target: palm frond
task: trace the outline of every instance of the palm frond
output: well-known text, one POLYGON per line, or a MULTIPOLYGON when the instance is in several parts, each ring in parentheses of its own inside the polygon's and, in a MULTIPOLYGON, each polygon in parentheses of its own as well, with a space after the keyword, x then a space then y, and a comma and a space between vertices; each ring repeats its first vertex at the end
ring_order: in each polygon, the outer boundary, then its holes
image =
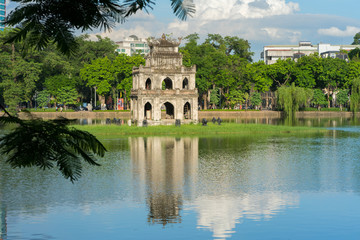
POLYGON ((182 20, 186 20, 187 18, 187 16, 192 16, 195 12, 195 5, 193 2, 193 0, 171 0, 171 5, 175 15, 180 19, 182 20))
MULTIPOLYGON (((84 31, 99 28, 109 32, 114 27, 117 22, 123 23, 125 19, 140 10, 148 12, 148 9, 152 9, 155 4, 155 0, 124 0, 123 4, 119 4, 119 0, 28 0, 14 0, 14 2, 18 2, 19 6, 12 10, 5 21, 5 24, 17 28, 6 42, 9 43, 22 41, 26 38, 30 39, 25 47, 34 47, 37 49, 42 49, 50 42, 55 42, 59 50, 67 55, 75 52, 76 48, 73 33, 74 29, 84 31)), ((182 20, 186 20, 187 16, 191 16, 195 11, 195 6, 192 0, 171 0, 171 5, 175 15, 182 20)))
POLYGON ((91 165, 100 166, 96 161, 95 155, 103 158, 106 149, 96 137, 89 133, 69 127, 70 120, 63 118, 50 121, 45 121, 37 119, 29 120, 21 120, 15 117, 2 117, 0 120, 3 123, 17 123, 18 125, 13 131, 0 138, 0 153, 7 155, 7 161, 13 168, 20 167, 25 167, 36 166, 42 169, 48 169, 57 166, 65 178, 69 178, 72 182, 76 180, 81 176, 82 166, 82 160, 91 165))

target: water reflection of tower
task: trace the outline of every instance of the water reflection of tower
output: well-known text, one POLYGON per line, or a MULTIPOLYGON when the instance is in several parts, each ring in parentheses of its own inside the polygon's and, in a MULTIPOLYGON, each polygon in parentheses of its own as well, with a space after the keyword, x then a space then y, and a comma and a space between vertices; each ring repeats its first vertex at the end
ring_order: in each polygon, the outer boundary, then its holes
POLYGON ((181 222, 181 217, 180 213, 184 196, 192 194, 197 171, 198 161, 198 138, 173 138, 155 137, 143 138, 130 138, 131 154, 133 165, 133 173, 138 185, 133 188, 137 190, 138 198, 146 200, 149 209, 148 220, 151 223, 159 223, 165 225, 168 223, 177 223, 181 222), (140 188, 145 185, 146 189, 140 188))

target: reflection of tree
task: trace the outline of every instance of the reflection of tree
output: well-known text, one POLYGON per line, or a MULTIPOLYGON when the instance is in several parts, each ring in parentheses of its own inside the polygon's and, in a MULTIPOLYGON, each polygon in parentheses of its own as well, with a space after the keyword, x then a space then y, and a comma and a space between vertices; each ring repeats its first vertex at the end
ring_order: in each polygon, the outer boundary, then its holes
POLYGON ((181 223, 181 219, 180 212, 182 204, 182 196, 179 194, 157 193, 149 195, 147 203, 149 207, 148 223, 156 224, 161 224, 165 225, 169 223, 181 223))
POLYGON ((131 138, 130 143, 134 177, 139 179, 139 187, 134 187, 140 195, 146 195, 147 203, 149 208, 148 221, 153 224, 161 224, 165 225, 169 223, 180 223, 181 219, 180 210, 182 209, 182 205, 184 194, 191 194, 195 179, 194 177, 197 171, 198 151, 198 138, 165 138, 155 137, 143 138, 131 138), (140 186, 146 186, 146 190, 141 188, 140 186))
POLYGON ((6 214, 6 210, 0 202, 0 240, 6 240, 7 238, 7 227, 6 214))

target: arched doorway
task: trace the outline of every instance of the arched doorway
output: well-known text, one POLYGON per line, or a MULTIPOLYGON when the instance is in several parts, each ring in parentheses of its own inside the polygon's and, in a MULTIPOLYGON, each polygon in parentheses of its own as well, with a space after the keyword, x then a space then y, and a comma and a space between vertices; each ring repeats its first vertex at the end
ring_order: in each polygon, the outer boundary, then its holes
POLYGON ((173 84, 171 79, 167 77, 167 78, 164 79, 162 83, 162 90, 174 89, 173 88, 173 84))
POLYGON ((188 80, 186 77, 183 81, 182 88, 185 89, 189 89, 189 85, 188 80))
POLYGON ((174 119, 174 107, 171 103, 168 102, 164 103, 164 104, 166 111, 166 115, 165 119, 174 119))
POLYGON ((145 89, 147 90, 151 90, 151 80, 149 77, 146 81, 145 85, 145 89))
POLYGON ((144 119, 151 120, 152 118, 152 112, 151 114, 152 110, 151 112, 152 108, 152 106, 148 101, 145 105, 144 110, 144 119))
POLYGON ((191 119, 191 107, 189 102, 186 102, 184 106, 184 119, 191 119))

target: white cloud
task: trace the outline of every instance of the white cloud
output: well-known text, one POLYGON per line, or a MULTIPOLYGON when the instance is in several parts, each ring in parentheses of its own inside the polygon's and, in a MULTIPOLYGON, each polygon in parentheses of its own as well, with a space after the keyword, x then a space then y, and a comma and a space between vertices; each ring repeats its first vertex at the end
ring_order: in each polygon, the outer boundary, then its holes
POLYGON ((284 0, 225 0, 221 1, 215 0, 196 0, 195 3, 196 7, 196 11, 195 18, 199 20, 206 21, 210 21, 228 19, 239 19, 244 18, 248 19, 257 18, 262 18, 271 16, 282 15, 286 15, 291 14, 299 10, 299 4, 291 2, 288 3, 284 0))
POLYGON ((149 37, 152 36, 150 32, 148 31, 143 27, 139 25, 138 25, 133 28, 126 29, 122 28, 115 30, 110 31, 112 32, 105 32, 95 33, 89 34, 91 40, 97 40, 96 35, 99 35, 104 38, 107 37, 114 41, 119 41, 124 39, 125 38, 130 36, 131 35, 135 35, 139 37, 140 38, 144 38, 144 39, 149 37))
POLYGON ((261 30, 266 32, 267 35, 273 40, 283 41, 286 40, 290 42, 291 43, 295 43, 299 42, 301 36, 301 32, 299 31, 295 31, 290 29, 274 28, 262 28, 261 30))
POLYGON ((360 28, 358 27, 351 26, 347 26, 345 30, 342 30, 337 27, 333 27, 321 29, 318 30, 318 34, 323 35, 338 37, 348 37, 353 36, 357 33, 360 32, 360 28))
POLYGON ((189 23, 190 22, 180 21, 178 20, 173 22, 168 25, 168 29, 172 30, 173 29, 177 31, 183 32, 187 32, 188 31, 189 23))

